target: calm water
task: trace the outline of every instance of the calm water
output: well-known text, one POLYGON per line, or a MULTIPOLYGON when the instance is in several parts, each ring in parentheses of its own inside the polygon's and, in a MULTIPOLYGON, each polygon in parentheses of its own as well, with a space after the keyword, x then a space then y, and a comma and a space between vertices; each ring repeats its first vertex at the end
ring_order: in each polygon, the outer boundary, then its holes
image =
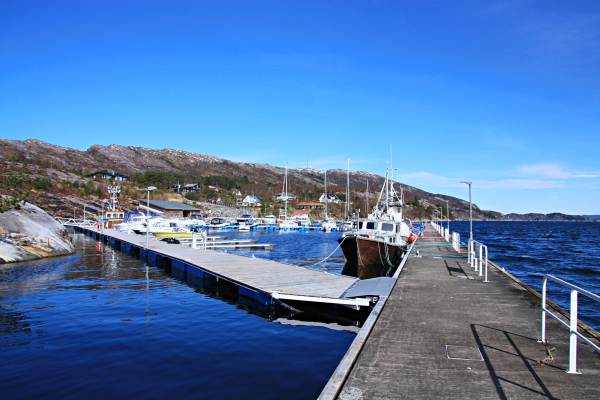
MULTIPOLYGON (((600 293, 600 223, 586 222, 515 222, 509 221, 493 222, 473 221, 474 238, 488 245, 490 259, 502 266, 530 286, 541 292, 542 276, 549 273, 597 294, 600 293)), ((579 317, 596 329, 600 329, 600 304, 580 295, 579 300, 579 317)), ((548 298, 562 306, 564 310, 569 310, 569 289, 548 282, 548 298)), ((450 229, 461 233, 461 240, 468 240, 469 222, 451 222, 450 229)))
MULTIPOLYGON (((355 334, 321 327, 284 325, 250 313, 240 306, 202 293, 152 267, 147 268, 138 260, 77 234, 77 256, 0 267, 0 388, 3 398, 181 398, 209 398, 312 399, 317 396, 353 339, 355 334)), ((540 289, 542 273, 549 272, 598 293, 600 289, 600 224, 586 223, 475 222, 475 237, 489 245, 491 258, 536 289, 540 289)), ((337 273, 342 271, 343 257, 339 250, 325 263, 312 265, 336 250, 338 234, 308 233, 232 233, 225 235, 249 237, 276 245, 273 251, 235 251, 244 255, 269 258, 337 273)), ((580 317, 597 328, 600 324, 599 307, 583 299, 580 317)), ((550 298, 567 308, 568 294, 551 285, 550 298)), ((468 223, 456 222, 450 225, 467 239, 468 223)))
MULTIPOLYGON (((152 267, 146 269, 142 262, 77 234, 77 256, 25 264, 0 267, 0 390, 3 398, 152 398, 178 398, 225 399, 244 398, 277 399, 315 399, 354 338, 353 333, 320 327, 283 325, 252 314, 238 306, 202 293, 152 267)), ((272 235, 267 240, 277 245, 273 252, 255 252, 256 256, 266 256, 295 263, 309 264, 318 261, 335 249, 337 236, 315 233, 272 235)), ((264 241, 266 235, 252 234, 264 241)))

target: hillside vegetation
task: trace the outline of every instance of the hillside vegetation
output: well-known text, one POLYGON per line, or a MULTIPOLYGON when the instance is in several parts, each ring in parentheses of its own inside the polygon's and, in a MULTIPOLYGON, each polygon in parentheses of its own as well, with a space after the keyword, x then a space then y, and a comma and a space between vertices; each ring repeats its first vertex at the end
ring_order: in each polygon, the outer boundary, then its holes
MULTIPOLYGON (((243 194, 255 194, 263 200, 262 213, 276 213, 281 205, 272 199, 281 192, 284 169, 266 164, 240 163, 207 155, 171 149, 156 150, 141 147, 114 145, 103 146, 95 145, 84 151, 58 146, 35 140, 15 141, 2 139, 0 153, 2 172, 0 183, 0 192, 18 199, 35 202, 53 214, 71 216, 76 212, 81 200, 97 204, 106 196, 106 186, 109 182, 99 179, 91 179, 86 175, 99 170, 113 170, 129 176, 130 180, 122 184, 121 203, 126 206, 135 207, 135 201, 146 194, 140 190, 150 184, 160 189, 152 195, 157 198, 183 198, 170 192, 170 186, 179 183, 199 183, 203 187, 200 192, 187 195, 188 201, 215 201, 219 199, 226 205, 235 205, 236 199, 234 193, 239 190, 243 194)), ((430 193, 408 185, 402 185, 407 203, 406 214, 409 218, 429 218, 435 208, 444 207, 449 200, 451 219, 468 219, 468 202, 453 197, 430 193)), ((358 171, 351 171, 350 178, 351 207, 353 211, 361 210, 361 215, 365 214, 367 202, 371 208, 375 203, 384 179, 379 175, 358 171), (367 180, 370 191, 366 194, 367 180)), ((323 191, 324 179, 322 171, 311 169, 289 169, 289 191, 295 194, 299 201, 317 201, 323 191)), ((328 191, 337 195, 340 200, 345 201, 346 170, 328 170, 328 191)), ((504 217, 500 213, 481 210, 474 205, 474 217, 478 219, 498 219, 504 217)), ((343 215, 343 205, 333 205, 329 210, 338 216, 343 215)))

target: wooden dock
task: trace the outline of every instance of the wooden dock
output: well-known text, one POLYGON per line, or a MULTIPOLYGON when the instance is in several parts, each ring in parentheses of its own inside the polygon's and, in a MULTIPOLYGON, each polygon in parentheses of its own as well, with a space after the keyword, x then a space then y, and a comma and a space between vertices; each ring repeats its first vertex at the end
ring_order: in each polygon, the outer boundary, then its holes
POLYGON ((389 297, 376 306, 321 394, 320 399, 553 399, 600 399, 600 355, 580 339, 578 347, 578 368, 582 374, 567 374, 569 351, 569 331, 552 318, 547 319, 548 345, 539 343, 541 314, 539 299, 499 268, 490 268, 489 283, 485 283, 453 248, 428 226, 424 238, 416 242, 412 256, 408 258, 389 297), (414 257, 418 249, 420 256, 414 257))
POLYGON ((177 274, 206 274, 231 283, 241 288, 241 292, 255 298, 265 304, 272 300, 335 304, 358 308, 372 305, 369 297, 345 298, 343 294, 360 280, 355 278, 287 264, 265 259, 235 255, 209 249, 202 249, 200 244, 197 249, 186 246, 167 243, 150 236, 146 250, 146 235, 129 234, 108 228, 100 232, 87 228, 75 228, 90 236, 117 246, 122 250, 137 252, 141 258, 152 261, 157 258, 169 260, 171 268, 179 270, 177 274))

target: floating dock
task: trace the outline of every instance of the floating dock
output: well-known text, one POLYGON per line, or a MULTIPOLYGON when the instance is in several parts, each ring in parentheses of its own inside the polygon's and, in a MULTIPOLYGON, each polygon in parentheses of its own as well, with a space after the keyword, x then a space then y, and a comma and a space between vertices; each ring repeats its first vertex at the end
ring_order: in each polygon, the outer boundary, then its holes
POLYGON ((152 264, 159 266, 166 264, 179 276, 188 277, 210 278, 229 282, 239 289, 239 294, 251 298, 264 305, 272 304, 273 300, 278 301, 306 302, 347 306, 357 309, 361 307, 370 307, 379 298, 376 290, 371 294, 359 289, 360 295, 352 294, 366 282, 352 277, 331 274, 326 272, 299 266, 295 266, 261 258, 247 257, 202 248, 200 243, 196 249, 186 246, 169 244, 152 237, 148 237, 148 245, 146 249, 146 236, 130 234, 107 228, 101 232, 85 227, 73 226, 76 230, 123 251, 138 255, 152 264))
MULTIPOLYGON (((398 271, 397 281, 390 294, 376 305, 318 399, 522 399, 600 399, 600 355, 579 339, 577 367, 581 374, 566 373, 569 363, 569 330, 551 317, 546 322, 547 344, 540 343, 541 310, 539 297, 529 288, 498 267, 491 265, 487 283, 468 264, 465 256, 460 254, 429 225, 422 238, 417 240, 409 257, 398 271)), ((594 339, 595 331, 588 331, 594 339)))

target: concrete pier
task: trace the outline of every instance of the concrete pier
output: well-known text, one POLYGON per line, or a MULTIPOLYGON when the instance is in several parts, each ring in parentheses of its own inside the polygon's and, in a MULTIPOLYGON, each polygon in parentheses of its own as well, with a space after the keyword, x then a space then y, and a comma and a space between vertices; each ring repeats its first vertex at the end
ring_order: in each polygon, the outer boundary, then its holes
POLYGON ((600 355, 580 340, 578 347, 578 375, 566 373, 569 355, 569 331, 555 320, 547 318, 548 345, 539 343, 541 313, 539 299, 500 270, 492 267, 489 273, 489 283, 485 283, 450 245, 428 225, 424 239, 418 240, 389 297, 364 326, 322 393, 320 399, 555 399, 600 399, 600 355))

